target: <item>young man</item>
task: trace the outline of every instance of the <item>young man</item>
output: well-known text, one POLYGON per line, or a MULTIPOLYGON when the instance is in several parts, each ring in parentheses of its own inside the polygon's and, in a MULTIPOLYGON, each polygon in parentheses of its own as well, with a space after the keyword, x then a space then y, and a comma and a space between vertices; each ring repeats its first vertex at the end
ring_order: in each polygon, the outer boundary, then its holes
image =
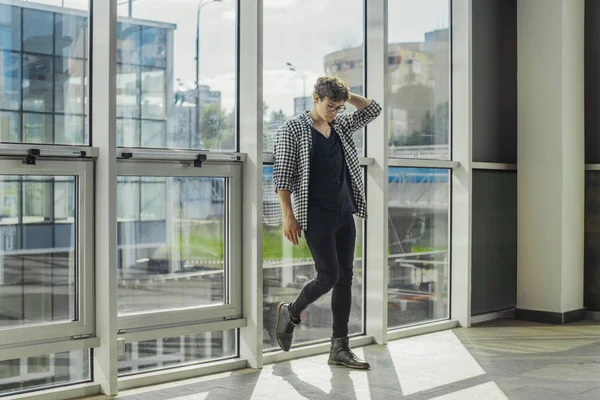
POLYGON ((279 305, 275 333, 279 345, 284 352, 290 350, 295 326, 300 323, 301 312, 323 295, 333 289, 331 303, 333 318, 333 330, 329 364, 361 369, 371 368, 368 363, 360 359, 350 350, 348 342, 348 324, 352 298, 351 291, 356 233, 353 214, 366 218, 366 203, 361 171, 353 137, 353 133, 375 119, 381 113, 381 106, 374 101, 349 92, 347 85, 337 77, 320 77, 314 87, 312 109, 287 121, 278 131, 274 152, 274 171, 273 180, 283 212, 283 230, 287 239, 296 245, 303 231, 315 263, 317 276, 305 284, 296 299, 289 304, 283 303, 279 305), (348 102, 358 109, 353 113, 341 114, 345 109, 344 102, 348 102), (292 208, 291 195, 295 196, 292 208))

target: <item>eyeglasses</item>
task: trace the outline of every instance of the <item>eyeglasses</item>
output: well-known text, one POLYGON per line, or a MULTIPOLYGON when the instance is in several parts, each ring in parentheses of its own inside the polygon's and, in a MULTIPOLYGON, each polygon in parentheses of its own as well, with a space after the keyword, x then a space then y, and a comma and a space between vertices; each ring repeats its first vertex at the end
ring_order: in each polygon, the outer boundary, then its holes
MULTIPOLYGON (((346 109, 347 108, 343 105, 337 107, 333 105, 327 104, 325 104, 328 112, 334 112, 334 111, 339 113, 345 111, 346 109)), ((321 101, 323 101, 322 98, 321 101)))

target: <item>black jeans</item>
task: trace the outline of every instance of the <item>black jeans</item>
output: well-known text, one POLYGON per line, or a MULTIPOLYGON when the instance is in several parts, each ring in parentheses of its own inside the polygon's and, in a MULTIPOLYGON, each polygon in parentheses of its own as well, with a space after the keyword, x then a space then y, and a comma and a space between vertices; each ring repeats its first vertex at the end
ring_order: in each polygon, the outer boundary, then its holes
POLYGON ((352 299, 351 288, 352 284, 356 231, 353 213, 336 211, 316 206, 309 207, 308 214, 308 228, 305 232, 305 237, 315 263, 317 276, 305 284, 296 299, 289 306, 290 313, 293 318, 299 318, 302 311, 319 298, 333 289, 331 304, 333 319, 333 338, 344 337, 348 335, 348 325, 352 299))

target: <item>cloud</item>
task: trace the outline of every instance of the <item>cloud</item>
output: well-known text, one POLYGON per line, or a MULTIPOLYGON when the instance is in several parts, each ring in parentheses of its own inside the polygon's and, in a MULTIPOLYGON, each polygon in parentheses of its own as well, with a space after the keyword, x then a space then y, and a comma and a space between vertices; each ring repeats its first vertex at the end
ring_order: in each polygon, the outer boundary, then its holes
MULTIPOLYGON (((304 90, 302 77, 292 71, 285 69, 273 69, 271 70, 265 70, 263 76, 263 99, 270 111, 279 110, 283 110, 286 115, 292 116, 294 111, 294 97, 303 97, 304 91, 308 97, 312 94, 312 89, 318 75, 307 71, 300 71, 306 74, 306 86, 304 90)), ((212 78, 202 77, 200 83, 209 86, 212 91, 221 91, 221 107, 230 111, 235 107, 235 80, 236 78, 234 74, 223 74, 212 78)))
POLYGON ((223 20, 236 22, 236 11, 234 10, 229 10, 224 12, 220 15, 223 20))

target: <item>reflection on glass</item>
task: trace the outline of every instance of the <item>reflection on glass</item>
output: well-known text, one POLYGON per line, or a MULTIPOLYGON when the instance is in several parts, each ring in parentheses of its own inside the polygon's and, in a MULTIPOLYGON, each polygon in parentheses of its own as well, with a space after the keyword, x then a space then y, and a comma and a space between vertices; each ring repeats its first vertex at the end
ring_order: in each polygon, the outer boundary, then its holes
POLYGON ((141 75, 142 95, 142 99, 141 103, 142 107, 142 118, 159 119, 164 119, 165 115, 165 70, 155 70, 144 68, 144 69, 141 75))
MULTIPOLYGON (((318 77, 324 75, 335 75, 343 79, 353 93, 363 94, 364 77, 363 20, 363 0, 323 0, 316 6, 310 2, 286 2, 285 6, 264 7, 264 77, 264 152, 272 152, 277 130, 287 119, 313 107, 312 91, 318 77), (310 47, 310 51, 296 51, 310 47)), ((363 129, 353 134, 359 155, 363 154, 363 129)), ((346 113, 356 110, 350 104, 346 104, 346 113)))
POLYGON ((85 122, 84 117, 73 115, 55 115, 55 138, 54 143, 68 145, 81 145, 85 144, 84 131, 84 126, 85 122))
POLYGON ((72 321, 77 319, 76 311, 75 248, 75 177, 9 176, 0 176, 0 279, 0 329, 44 322, 72 321), (54 215, 58 204, 71 218, 58 224, 54 215), (69 186, 57 189, 66 182, 70 182, 69 186))
POLYGON ((51 12, 32 9, 24 8, 22 13, 23 23, 23 52, 43 54, 53 54, 54 42, 53 38, 54 14, 51 12))
POLYGON ((45 56, 23 55, 23 81, 22 85, 23 89, 23 109, 28 111, 43 112, 53 112, 53 77, 52 58, 45 56))
POLYGON ((130 65, 123 64, 117 66, 117 116, 135 119, 140 119, 140 106, 138 103, 138 99, 140 96, 140 81, 138 68, 130 65))
POLYGON ((124 147, 134 147, 138 146, 140 134, 140 124, 139 120, 127 119, 117 119, 116 131, 117 139, 117 146, 124 147))
POLYGON ((43 114, 23 113, 23 123, 22 127, 23 131, 23 142, 28 143, 53 143, 53 134, 52 115, 48 114, 43 114))
POLYGON ((118 236, 119 314, 126 314, 167 310, 224 303, 225 296, 224 276, 225 226, 223 188, 226 183, 225 178, 143 177, 118 177, 118 236))
POLYGON ((0 397, 14 395, 23 392, 44 389, 71 384, 82 383, 91 380, 90 365, 90 350, 77 350, 68 352, 51 354, 40 356, 0 361, 0 397))
POLYGON ((83 115, 85 113, 84 106, 84 96, 85 92, 84 85, 84 62, 81 60, 62 58, 55 58, 55 112, 83 115))
POLYGON ((157 121, 143 120, 141 127, 141 140, 137 147, 143 147, 164 148, 166 145, 166 126, 165 122, 161 121, 157 121))
POLYGON ((55 45, 56 49, 55 54, 63 57, 84 59, 87 58, 86 46, 87 32, 87 21, 85 17, 58 13, 55 16, 55 45))
MULTIPOLYGON (((263 342, 265 351, 278 348, 274 333, 278 304, 282 302, 290 302, 298 295, 303 284, 316 276, 315 265, 303 235, 298 246, 294 246, 282 234, 282 213, 272 180, 273 166, 264 166, 263 171, 263 306, 264 311, 263 324, 263 342)), ((311 305, 301 315, 302 322, 294 332, 294 344, 298 344, 330 338, 332 332, 331 291, 311 305)), ((349 324, 349 335, 363 333, 363 267, 362 258, 363 228, 362 219, 355 218, 356 229, 357 233, 352 294, 352 305, 349 324)))
POLYGON ((20 8, 4 4, 0 4, 0 49, 18 51, 21 49, 21 15, 20 8))
POLYGON ((236 1, 205 2, 198 8, 199 2, 171 2, 167 4, 160 0, 144 0, 143 4, 135 2, 131 3, 132 15, 128 6, 118 7, 118 13, 123 19, 118 25, 118 50, 117 61, 119 65, 118 92, 118 115, 139 121, 141 132, 139 142, 123 140, 121 145, 149 148, 198 149, 221 151, 232 151, 236 150, 236 24, 236 1), (199 30, 199 57, 196 53, 196 34, 199 30), (134 18, 126 21, 124 17, 134 18))
POLYGON ((129 343, 125 344, 125 355, 119 359, 119 376, 145 372, 152 370, 161 369, 229 358, 237 356, 237 330, 227 330, 166 338, 129 343))
POLYGON ((399 158, 440 159, 450 159, 449 143, 450 62, 450 0, 398 0, 389 2, 388 17, 388 88, 389 156, 399 158))
POLYGON ((449 171, 444 169, 406 168, 389 168, 389 234, 388 269, 389 273, 388 294, 388 326, 391 328, 423 322, 447 318, 449 302, 448 293, 449 259, 448 247, 449 239, 449 171))
POLYGON ((12 143, 20 141, 21 123, 20 119, 21 117, 19 113, 15 112, 8 112, 0 111, 0 142, 8 142, 12 143))
POLYGON ((167 32, 165 29, 153 28, 143 28, 141 38, 142 61, 142 65, 150 67, 167 68, 167 32))
POLYGON ((140 39, 141 26, 124 23, 118 23, 117 30, 117 62, 121 64, 140 65, 141 44, 140 39))
POLYGON ((21 84, 21 78, 20 74, 21 70, 21 58, 19 54, 0 51, 0 89, 2 89, 2 96, 0 96, 0 109, 7 110, 19 110, 20 106, 21 84))

